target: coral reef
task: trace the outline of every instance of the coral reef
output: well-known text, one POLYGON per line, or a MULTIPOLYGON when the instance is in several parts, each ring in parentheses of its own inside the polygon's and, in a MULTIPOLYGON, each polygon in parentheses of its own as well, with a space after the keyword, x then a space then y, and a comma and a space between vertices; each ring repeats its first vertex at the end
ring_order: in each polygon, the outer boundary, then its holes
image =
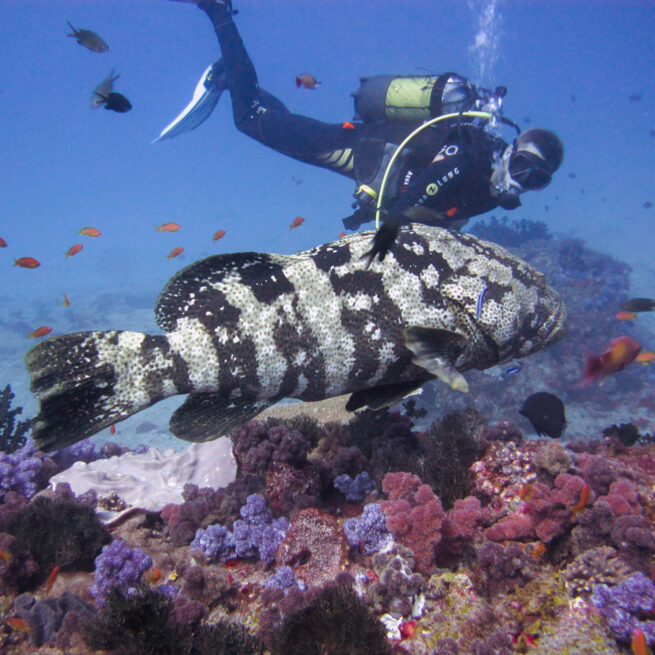
POLYGON ((411 419, 395 411, 363 412, 346 425, 320 425, 312 420, 249 422, 233 435, 238 453, 238 478, 221 489, 186 485, 181 503, 170 503, 157 512, 138 508, 104 526, 96 516, 98 501, 95 491, 76 497, 66 484, 45 492, 44 471, 59 471, 59 462, 103 456, 87 444, 73 453, 44 456, 26 446, 12 453, 11 471, 22 473, 24 482, 7 484, 0 507, 0 604, 11 611, 0 626, 0 651, 28 655, 36 648, 57 648, 71 655, 121 654, 194 655, 301 652, 306 653, 397 653, 402 655, 552 653, 624 653, 636 628, 643 631, 651 647, 655 645, 651 624, 655 603, 652 561, 655 550, 652 491, 655 480, 655 445, 638 440, 631 445, 611 436, 575 444, 525 438, 509 420, 489 426, 480 414, 472 410, 450 414, 422 432, 413 431, 411 419), (46 577, 58 565, 59 576, 46 577))

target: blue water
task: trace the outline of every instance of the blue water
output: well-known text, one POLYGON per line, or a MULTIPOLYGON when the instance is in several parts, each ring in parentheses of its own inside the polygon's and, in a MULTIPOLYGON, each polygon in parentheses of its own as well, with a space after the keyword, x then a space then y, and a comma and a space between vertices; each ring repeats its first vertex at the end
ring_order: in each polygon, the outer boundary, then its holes
MULTIPOLYGON (((233 128, 228 96, 224 96, 210 120, 194 132, 163 143, 150 143, 187 102, 203 69, 220 55, 207 17, 190 4, 161 0, 4 0, 0 25, 0 111, 2 128, 0 166, 0 234, 10 246, 0 250, 2 316, 0 320, 0 386, 10 382, 27 414, 36 408, 22 364, 29 331, 47 323, 58 333, 93 328, 124 328, 157 331, 152 311, 157 293, 173 273, 186 264, 214 253, 248 250, 291 253, 337 238, 349 209, 353 183, 334 174, 292 161, 248 139, 233 128), (114 67, 120 75, 114 89, 130 98, 134 109, 126 115, 89 107, 92 90, 114 67), (107 54, 92 53, 67 36, 67 22, 98 32, 111 46, 107 54), (43 263, 36 271, 12 267, 13 257, 34 256, 43 263), (170 221, 182 224, 177 234, 157 234, 155 225, 170 221), (79 236, 79 228, 94 225, 104 233, 97 240, 79 236), (74 243, 84 243, 84 251, 67 261, 63 254, 74 243), (165 256, 177 245, 185 248, 184 256, 168 261, 165 256), (218 228, 227 230, 225 238, 214 244, 210 238, 218 228), (299 229, 287 229, 296 215, 307 219, 299 229), (71 299, 71 308, 62 307, 64 291, 71 299)), ((260 85, 283 99, 292 111, 332 122, 352 119, 352 97, 361 75, 452 70, 491 85, 508 86, 505 114, 525 126, 543 126, 557 131, 565 145, 565 161, 548 190, 524 196, 523 205, 511 217, 546 221, 556 234, 574 235, 632 265, 635 295, 654 295, 655 269, 652 263, 654 208, 643 209, 644 201, 655 201, 655 122, 654 3, 621 1, 418 1, 318 2, 308 0, 236 1, 238 26, 259 73, 260 85), (318 90, 296 90, 293 78, 303 72, 310 72, 324 83, 318 90), (486 24, 480 17, 492 7, 495 17, 486 24)))

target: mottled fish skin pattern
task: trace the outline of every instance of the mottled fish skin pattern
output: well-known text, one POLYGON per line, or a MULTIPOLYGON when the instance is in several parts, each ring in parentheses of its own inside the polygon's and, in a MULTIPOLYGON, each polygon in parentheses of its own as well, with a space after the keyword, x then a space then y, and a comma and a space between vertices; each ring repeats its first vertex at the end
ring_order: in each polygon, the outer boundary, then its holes
POLYGON ((414 326, 447 330, 463 336, 467 344, 454 363, 456 370, 482 369, 516 357, 524 357, 556 341, 564 332, 565 308, 557 293, 547 286, 543 275, 499 246, 464 233, 414 224, 402 228, 396 243, 383 262, 373 261, 369 267, 364 256, 371 246, 373 232, 358 233, 292 256, 245 253, 212 256, 181 270, 165 287, 156 305, 157 324, 168 333, 157 337, 133 332, 88 332, 45 340, 25 356, 42 411, 32 424, 36 439, 44 449, 77 441, 166 397, 177 394, 217 393, 239 404, 248 398, 264 407, 284 397, 316 400, 388 384, 433 379, 433 374, 412 363, 412 354, 405 345, 404 329, 414 326), (482 307, 477 301, 486 287, 482 307))

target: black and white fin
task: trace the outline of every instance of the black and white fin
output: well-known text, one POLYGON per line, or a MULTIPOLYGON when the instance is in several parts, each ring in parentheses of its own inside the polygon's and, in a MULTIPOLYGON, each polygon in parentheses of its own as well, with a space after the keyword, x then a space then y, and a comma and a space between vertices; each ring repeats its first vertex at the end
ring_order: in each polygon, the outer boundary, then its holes
POLYGON ((387 385, 356 391, 350 397, 345 407, 346 411, 354 411, 366 407, 373 410, 378 410, 392 405, 417 392, 426 381, 417 382, 410 382, 387 385))
POLYGON ((188 396, 184 403, 175 411, 170 420, 169 427, 172 434, 181 439, 192 442, 201 442, 210 441, 228 434, 276 402, 268 399, 231 400, 223 395, 212 393, 196 393, 188 396))

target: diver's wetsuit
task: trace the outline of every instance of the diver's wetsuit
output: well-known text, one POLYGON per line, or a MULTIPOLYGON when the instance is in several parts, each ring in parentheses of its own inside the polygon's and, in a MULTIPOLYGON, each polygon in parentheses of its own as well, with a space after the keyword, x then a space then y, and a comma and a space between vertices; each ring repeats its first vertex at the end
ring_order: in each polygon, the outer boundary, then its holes
MULTIPOLYGON (((356 123, 353 129, 342 124, 327 123, 291 113, 281 101, 259 87, 256 72, 226 5, 203 0, 199 4, 211 20, 218 38, 231 97, 235 124, 239 130, 272 149, 301 161, 335 171, 356 181, 358 185, 378 181, 395 147, 421 123, 398 122, 356 123)), ((507 144, 472 124, 451 125, 435 126, 418 134, 404 151, 390 181, 384 205, 389 212, 401 216, 403 222, 414 221, 459 229, 469 217, 489 211, 499 205, 491 190, 490 180, 494 155, 501 155, 507 144)), ((357 229, 361 223, 372 220, 374 215, 372 206, 358 211, 343 222, 349 229, 357 229)))

